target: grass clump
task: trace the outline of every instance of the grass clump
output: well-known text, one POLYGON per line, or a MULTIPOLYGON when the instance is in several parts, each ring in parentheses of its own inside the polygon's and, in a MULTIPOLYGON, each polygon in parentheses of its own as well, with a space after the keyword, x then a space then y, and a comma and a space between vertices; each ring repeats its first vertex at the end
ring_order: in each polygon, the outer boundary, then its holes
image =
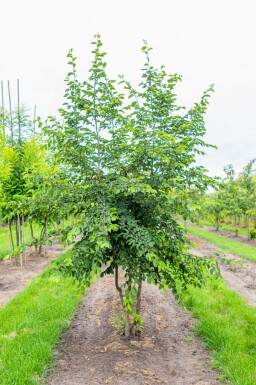
POLYGON ((195 327, 195 331, 204 341, 207 347, 213 354, 213 366, 223 373, 222 379, 230 381, 235 385, 256 385, 256 308, 250 306, 235 292, 227 288, 223 280, 215 280, 213 279, 208 281, 205 287, 201 289, 190 287, 188 291, 183 295, 182 302, 191 310, 193 315, 197 317, 198 321, 195 327))
POLYGON ((256 247, 247 245, 241 243, 213 233, 206 230, 201 229, 194 226, 187 226, 187 231, 192 234, 201 238, 219 247, 224 250, 233 254, 251 261, 256 262, 256 247))
POLYGON ((30 284, 24 291, 19 294, 4 307, 0 312, 0 385, 33 385, 41 383, 39 379, 44 375, 51 365, 53 351, 58 341, 60 333, 63 329, 68 327, 74 311, 78 305, 80 299, 83 293, 82 289, 76 284, 72 280, 62 279, 55 283, 46 278, 39 277, 30 284))

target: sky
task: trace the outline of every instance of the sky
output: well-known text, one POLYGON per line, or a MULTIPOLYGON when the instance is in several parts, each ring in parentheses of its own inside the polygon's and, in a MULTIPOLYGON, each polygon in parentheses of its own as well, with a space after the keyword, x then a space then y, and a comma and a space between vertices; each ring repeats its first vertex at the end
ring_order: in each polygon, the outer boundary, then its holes
POLYGON ((233 164, 238 173, 252 159, 256 156, 256 0, 113 0, 96 0, 92 1, 80 0, 0 0, 0 80, 4 80, 5 92, 7 92, 7 80, 10 80, 13 105, 17 97, 16 80, 20 80, 20 98, 32 111, 36 103, 38 114, 44 118, 49 115, 55 115, 62 103, 65 86, 64 80, 68 70, 66 56, 69 49, 73 48, 78 60, 79 78, 85 78, 90 65, 92 48, 90 44, 95 34, 100 32, 107 55, 108 69, 111 78, 121 74, 135 84, 138 82, 143 61, 143 56, 140 50, 145 39, 152 48, 152 62, 156 67, 164 64, 169 73, 178 73, 184 77, 177 89, 179 103, 188 107, 200 99, 203 92, 213 83, 215 88, 205 119, 207 128, 206 141, 217 146, 218 150, 210 149, 198 162, 206 167, 211 175, 223 176, 224 165, 233 164))

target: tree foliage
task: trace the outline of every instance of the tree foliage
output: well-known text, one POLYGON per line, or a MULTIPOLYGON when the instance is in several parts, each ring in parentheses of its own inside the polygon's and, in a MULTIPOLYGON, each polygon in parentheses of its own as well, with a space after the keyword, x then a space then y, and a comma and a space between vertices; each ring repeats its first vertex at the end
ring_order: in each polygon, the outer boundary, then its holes
POLYGON ((188 284, 201 285, 204 279, 205 265, 210 266, 208 261, 189 255, 186 248, 183 231, 175 219, 179 215, 188 217, 190 212, 186 190, 194 188, 204 191, 211 180, 207 175, 204 168, 194 165, 197 154, 202 154, 204 147, 210 146, 202 140, 205 133, 204 118, 212 86, 203 94, 200 101, 187 111, 176 103, 175 85, 182 80, 178 74, 169 75, 163 65, 159 70, 153 67, 150 60, 150 47, 145 43, 141 50, 145 57, 140 86, 136 88, 120 75, 118 80, 109 79, 106 72, 106 64, 100 36, 96 35, 93 44, 93 58, 88 78, 82 81, 78 80, 75 58, 71 50, 68 54, 70 68, 66 80, 65 103, 60 110, 61 120, 50 117, 44 127, 44 132, 57 160, 68 169, 78 194, 73 200, 74 210, 83 214, 80 221, 66 235, 67 239, 74 242, 73 252, 67 257, 52 266, 52 271, 66 275, 71 275, 88 285, 100 276, 115 273, 115 282, 126 317, 125 328, 126 336, 135 328, 140 329, 142 321, 140 313, 141 290, 143 281, 156 284, 161 288, 171 288, 176 292, 178 284, 184 287, 188 284), (120 268, 124 275, 120 280, 120 268))

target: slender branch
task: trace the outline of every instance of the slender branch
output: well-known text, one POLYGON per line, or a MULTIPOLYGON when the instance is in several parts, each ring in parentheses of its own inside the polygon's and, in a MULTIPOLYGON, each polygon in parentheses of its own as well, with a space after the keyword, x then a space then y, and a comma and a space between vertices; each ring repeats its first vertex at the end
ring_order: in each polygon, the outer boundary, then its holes
POLYGON ((115 284, 116 288, 119 293, 120 298, 122 306, 124 306, 124 302, 122 289, 120 285, 119 287, 118 276, 118 266, 115 262, 115 284))

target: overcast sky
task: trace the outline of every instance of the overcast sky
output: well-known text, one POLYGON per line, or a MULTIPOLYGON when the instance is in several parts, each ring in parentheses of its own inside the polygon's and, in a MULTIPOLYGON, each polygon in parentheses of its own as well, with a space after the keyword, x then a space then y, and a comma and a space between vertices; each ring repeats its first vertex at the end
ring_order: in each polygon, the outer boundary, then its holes
POLYGON ((67 72, 66 55, 69 49, 73 48, 78 60, 80 74, 85 76, 90 63, 91 40, 98 31, 101 35, 107 55, 108 69, 111 76, 115 76, 121 73, 134 82, 138 80, 143 59, 140 49, 144 38, 154 49, 152 56, 153 62, 156 66, 164 64, 169 72, 183 75, 183 81, 178 89, 179 101, 189 107, 197 100, 210 84, 215 83, 215 92, 211 99, 206 118, 207 132, 206 141, 218 145, 218 150, 211 150, 200 162, 209 170, 211 175, 223 175, 223 167, 231 162, 239 173, 248 161, 256 156, 256 0, 125 0, 71 0, 0 0, 0 80, 11 81, 13 104, 16 97, 16 79, 20 78, 21 99, 31 110, 36 103, 38 114, 44 117, 56 113, 61 104, 65 85, 64 80, 67 72))

